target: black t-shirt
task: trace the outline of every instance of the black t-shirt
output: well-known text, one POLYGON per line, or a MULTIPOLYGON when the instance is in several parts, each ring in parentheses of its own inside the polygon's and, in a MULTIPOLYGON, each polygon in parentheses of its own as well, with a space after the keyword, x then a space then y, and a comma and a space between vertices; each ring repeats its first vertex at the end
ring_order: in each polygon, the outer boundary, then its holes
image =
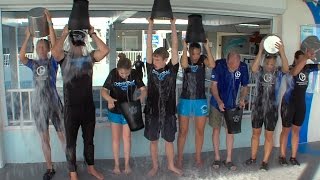
POLYGON ((72 53, 66 53, 64 59, 60 61, 61 68, 62 72, 63 82, 63 88, 65 105, 79 105, 89 103, 93 104, 92 83, 93 65, 95 61, 93 57, 94 50, 87 56, 73 57, 72 53))
POLYGON ((190 57, 188 57, 188 62, 189 66, 185 69, 184 70, 183 83, 182 92, 180 97, 184 99, 204 99, 206 98, 205 91, 205 71, 206 65, 205 67, 204 61, 206 57, 207 56, 201 55, 197 63, 193 64, 191 61, 190 57))
POLYGON ((127 80, 120 77, 118 73, 116 68, 115 67, 109 74, 103 86, 105 88, 109 90, 110 90, 110 96, 118 101, 115 102, 115 108, 109 110, 111 111, 111 112, 120 114, 121 112, 119 108, 119 104, 123 102, 133 101, 133 95, 136 89, 138 89, 144 86, 145 86, 143 82, 138 75, 136 70, 132 70, 127 80))
POLYGON ((140 73, 142 73, 142 69, 144 66, 144 62, 143 62, 140 60, 139 60, 135 62, 134 65, 136 70, 140 73))
POLYGON ((281 79, 284 74, 281 70, 281 67, 277 68, 276 70, 272 72, 268 72, 264 71, 263 67, 260 67, 260 69, 256 76, 258 84, 257 87, 257 96, 255 102, 257 106, 263 104, 263 106, 275 105, 279 102, 277 98, 278 98, 280 88, 281 80, 281 79))
MULTIPOLYGON (((318 69, 318 64, 308 64, 304 66, 300 73, 293 77, 292 81, 287 82, 287 89, 286 93, 284 97, 287 99, 284 99, 288 102, 292 100, 292 99, 296 100, 300 100, 300 102, 304 102, 305 100, 305 93, 308 86, 310 72, 319 70, 318 69)), ((290 67, 293 68, 293 67, 294 66, 290 67)))
POLYGON ((148 83, 148 95, 145 110, 146 115, 159 116, 174 115, 176 112, 176 83, 177 73, 179 68, 179 64, 173 65, 170 61, 164 68, 156 70, 152 64, 147 63, 148 83))

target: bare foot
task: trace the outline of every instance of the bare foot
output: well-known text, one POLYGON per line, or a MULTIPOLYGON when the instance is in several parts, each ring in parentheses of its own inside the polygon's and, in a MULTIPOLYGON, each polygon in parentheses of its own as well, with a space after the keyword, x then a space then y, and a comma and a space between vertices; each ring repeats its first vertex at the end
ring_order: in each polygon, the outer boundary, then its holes
POLYGON ((124 172, 127 176, 128 175, 132 172, 132 170, 130 166, 126 166, 124 172))
POLYGON ((152 177, 156 175, 158 171, 158 167, 154 167, 148 172, 147 176, 150 177, 152 177))
POLYGON ((118 167, 114 167, 113 172, 112 170, 113 174, 120 175, 121 173, 120 168, 118 167))
POLYGON ((204 162, 200 159, 196 159, 196 160, 195 164, 197 168, 201 168, 203 166, 204 162))
POLYGON ((78 180, 77 173, 75 172, 70 172, 70 180, 78 180))
POLYGON ((182 169, 182 160, 177 160, 176 163, 176 167, 180 169, 182 169))
POLYGON ((170 167, 168 167, 169 170, 173 172, 179 176, 183 175, 182 174, 182 170, 179 169, 174 166, 170 167))
POLYGON ((87 169, 89 174, 95 177, 100 180, 103 180, 104 178, 104 176, 99 172, 95 169, 93 165, 89 165, 87 169))

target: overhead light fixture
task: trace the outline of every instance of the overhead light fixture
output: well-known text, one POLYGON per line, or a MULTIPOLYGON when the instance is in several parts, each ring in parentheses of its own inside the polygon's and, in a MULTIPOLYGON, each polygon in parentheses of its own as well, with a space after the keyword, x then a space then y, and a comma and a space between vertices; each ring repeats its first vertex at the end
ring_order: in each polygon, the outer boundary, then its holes
POLYGON ((239 26, 243 26, 252 27, 259 27, 259 24, 239 24, 239 26))
MULTIPOLYGON (((122 22, 122 23, 127 24, 148 24, 148 20, 145 18, 128 18, 123 21, 122 22)), ((154 24, 171 24, 170 21, 170 20, 154 19, 154 24)), ((176 23, 174 24, 186 25, 188 24, 188 20, 180 19, 176 19, 176 23)))

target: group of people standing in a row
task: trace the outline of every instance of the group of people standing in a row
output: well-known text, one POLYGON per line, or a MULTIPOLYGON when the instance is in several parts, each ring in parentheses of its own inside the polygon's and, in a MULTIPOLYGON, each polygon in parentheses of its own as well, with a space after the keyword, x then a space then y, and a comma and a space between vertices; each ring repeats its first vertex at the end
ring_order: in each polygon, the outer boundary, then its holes
MULTIPOLYGON (((122 173, 119 166, 120 136, 123 140, 125 165, 124 173, 129 174, 131 170, 129 162, 131 147, 131 132, 119 106, 121 102, 133 101, 138 99, 146 104, 144 109, 145 119, 144 135, 150 142, 150 152, 152 160, 152 167, 147 176, 154 176, 158 171, 158 141, 161 136, 165 141, 165 150, 167 158, 168 169, 181 176, 183 165, 183 152, 189 127, 189 119, 194 116, 195 130, 195 164, 200 167, 203 163, 201 155, 207 116, 209 114, 209 124, 213 129, 214 160, 213 167, 218 168, 223 164, 231 170, 235 170, 236 166, 232 161, 232 154, 234 135, 228 133, 223 111, 237 107, 244 108, 246 104, 245 100, 248 93, 249 74, 247 64, 240 61, 240 55, 235 52, 230 52, 226 59, 214 60, 209 45, 209 41, 203 44, 207 53, 203 56, 201 46, 197 43, 183 44, 183 53, 180 62, 183 72, 183 86, 178 105, 176 107, 176 81, 179 68, 178 41, 175 19, 171 20, 172 39, 171 58, 167 50, 162 47, 153 51, 152 46, 153 20, 149 18, 146 55, 147 87, 142 80, 142 74, 132 68, 131 61, 126 58, 120 58, 115 69, 110 72, 103 86, 101 93, 108 105, 108 118, 111 122, 112 136, 112 148, 115 162, 113 173, 118 174, 122 173), (213 68, 212 75, 210 108, 208 108, 205 92, 205 68, 213 68), (224 162, 220 156, 219 151, 221 125, 226 128, 227 157, 224 162), (174 142, 177 129, 177 123, 176 112, 179 117, 179 129, 177 147, 178 151, 176 161, 174 161, 174 142), (140 96, 134 98, 135 90, 140 90, 140 96), (238 90, 241 85, 240 96, 237 103, 238 90)), ((27 28, 26 37, 20 52, 20 61, 33 70, 35 84, 34 101, 32 109, 42 142, 42 147, 48 169, 44 175, 44 179, 51 179, 55 173, 52 163, 48 123, 50 118, 58 134, 65 151, 71 179, 78 179, 76 171, 76 144, 78 132, 81 125, 84 145, 84 157, 88 167, 88 172, 99 179, 103 179, 103 175, 94 168, 94 144, 93 140, 95 128, 95 110, 92 91, 92 76, 94 63, 103 59, 109 52, 109 48, 98 38, 92 26, 88 31, 88 36, 84 31, 74 30, 70 32, 66 26, 57 41, 50 15, 46 10, 46 15, 50 31, 50 41, 43 39, 39 40, 36 45, 36 50, 39 60, 33 60, 25 57, 30 33, 27 28), (56 78, 58 66, 60 64, 63 80, 64 107, 63 107, 56 89, 56 78), (87 47, 89 35, 97 46, 97 50, 89 51, 87 47), (51 57, 47 56, 51 48, 51 57)), ((307 85, 309 72, 318 69, 318 65, 306 65, 306 60, 315 55, 313 50, 296 51, 294 63, 290 71, 282 42, 276 43, 281 61, 281 67, 277 67, 277 55, 263 55, 264 51, 262 45, 251 68, 254 76, 257 80, 257 94, 252 112, 252 149, 250 158, 246 162, 247 166, 256 162, 259 140, 263 123, 265 127, 264 155, 260 169, 268 170, 268 160, 273 147, 273 133, 278 117, 279 98, 282 98, 281 111, 283 129, 281 135, 281 153, 279 157, 279 163, 286 166, 286 145, 291 125, 293 130, 291 164, 300 165, 296 158, 300 126, 304 120, 305 108, 304 97, 307 85), (278 96, 282 76, 288 73, 287 77, 292 77, 293 88, 287 90, 283 98, 278 96), (305 74, 306 79, 301 79, 299 73, 305 74)))

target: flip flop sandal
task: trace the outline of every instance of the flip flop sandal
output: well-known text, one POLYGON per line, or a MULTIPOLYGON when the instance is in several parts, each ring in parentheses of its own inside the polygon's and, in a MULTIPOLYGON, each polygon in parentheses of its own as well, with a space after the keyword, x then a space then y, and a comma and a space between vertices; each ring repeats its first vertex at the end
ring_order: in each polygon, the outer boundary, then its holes
POLYGON ((212 167, 215 169, 219 169, 221 165, 222 164, 220 160, 216 160, 212 163, 212 167))
POLYGON ((234 171, 238 168, 232 163, 234 162, 227 162, 225 161, 223 162, 226 167, 230 170, 234 171))

